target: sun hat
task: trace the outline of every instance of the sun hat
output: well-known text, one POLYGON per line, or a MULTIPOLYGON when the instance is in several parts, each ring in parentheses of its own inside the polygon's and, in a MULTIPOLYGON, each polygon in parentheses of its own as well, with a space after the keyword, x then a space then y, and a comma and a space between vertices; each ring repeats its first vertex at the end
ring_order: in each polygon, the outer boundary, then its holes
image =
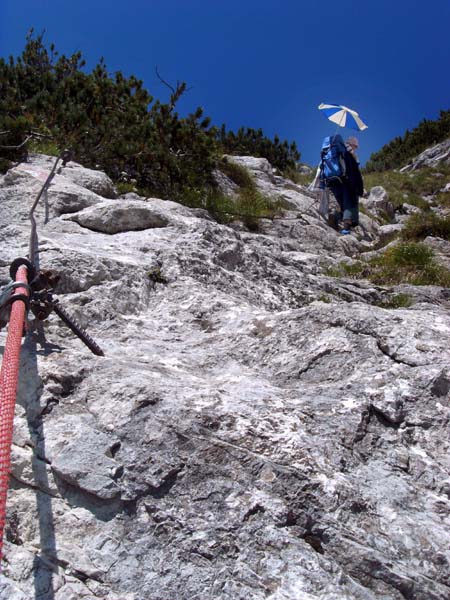
POLYGON ((357 148, 359 147, 359 143, 357 138, 353 136, 350 136, 346 141, 347 144, 352 146, 353 147, 357 148))

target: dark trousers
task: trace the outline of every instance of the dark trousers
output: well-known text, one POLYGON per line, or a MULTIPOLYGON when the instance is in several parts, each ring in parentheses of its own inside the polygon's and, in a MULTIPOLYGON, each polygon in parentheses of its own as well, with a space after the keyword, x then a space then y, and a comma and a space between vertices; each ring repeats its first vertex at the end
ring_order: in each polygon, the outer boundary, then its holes
POLYGON ((357 226, 359 223, 359 213, 358 208, 359 198, 346 183, 334 182, 329 184, 330 189, 335 197, 340 209, 340 214, 337 216, 339 220, 343 220, 351 223, 352 226, 357 226))

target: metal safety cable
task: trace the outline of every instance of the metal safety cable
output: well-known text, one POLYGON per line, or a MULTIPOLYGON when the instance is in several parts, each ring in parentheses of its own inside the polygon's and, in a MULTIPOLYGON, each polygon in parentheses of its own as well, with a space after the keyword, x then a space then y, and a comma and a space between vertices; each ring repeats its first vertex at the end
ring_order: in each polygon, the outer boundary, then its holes
POLYGON ((61 159, 64 167, 71 156, 70 150, 64 150, 57 158, 45 182, 35 200, 29 212, 29 218, 31 222, 31 229, 29 247, 29 258, 32 264, 36 267, 37 236, 36 229, 36 221, 34 216, 34 212, 43 194, 48 188, 56 172, 57 165, 61 159))
POLYGON ((64 167, 71 156, 70 151, 66 150, 60 154, 30 209, 29 216, 31 223, 31 230, 29 246, 29 259, 19 257, 12 262, 10 270, 11 279, 16 282, 9 284, 0 296, 0 328, 9 321, 5 347, 0 374, 0 569, 3 555, 3 542, 6 519, 6 504, 11 464, 11 451, 17 388, 18 384, 21 346, 27 312, 30 308, 37 321, 43 321, 53 310, 92 352, 98 356, 104 356, 102 349, 58 303, 58 299, 53 297, 53 282, 58 280, 49 272, 40 271, 38 267, 38 238, 34 212, 44 192, 46 192, 56 172, 57 165, 61 159, 64 167))
POLYGON ((6 518, 6 503, 9 480, 11 460, 11 450, 17 386, 18 382, 21 342, 24 328, 26 309, 26 301, 29 295, 27 266, 21 265, 17 270, 15 278, 17 285, 11 299, 11 311, 4 354, 0 374, 0 562, 3 556, 3 540, 6 518))

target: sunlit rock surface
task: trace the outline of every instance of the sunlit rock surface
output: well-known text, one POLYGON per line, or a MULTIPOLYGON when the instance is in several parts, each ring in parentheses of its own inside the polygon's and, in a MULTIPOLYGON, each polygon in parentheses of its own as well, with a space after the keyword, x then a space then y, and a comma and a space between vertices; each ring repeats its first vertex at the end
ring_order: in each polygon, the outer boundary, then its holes
POLYGON ((450 139, 448 139, 427 149, 416 157, 407 165, 399 171, 412 171, 424 167, 439 167, 440 164, 450 164, 450 139))
MULTIPOLYGON (((254 173, 261 190, 289 201, 290 208, 279 219, 262 221, 258 233, 217 224, 204 212, 159 199, 117 198, 106 177, 71 163, 58 174, 38 209, 39 264, 61 276, 56 292, 62 304, 104 349, 105 357, 96 357, 52 314, 41 329, 34 326, 24 340, 15 427, 1 598, 53 600, 238 600, 447 600, 450 596, 450 319, 447 290, 436 288, 407 289, 417 302, 407 309, 381 309, 392 293, 367 282, 326 277, 326 268, 376 244, 379 228, 365 216, 366 232, 340 238, 318 215, 316 201, 301 188, 274 176, 263 159, 241 160, 254 173)), ((1 284, 9 282, 9 262, 28 253, 30 227, 27 214, 53 162, 35 155, 28 164, 16 167, 0 180, 1 284)))

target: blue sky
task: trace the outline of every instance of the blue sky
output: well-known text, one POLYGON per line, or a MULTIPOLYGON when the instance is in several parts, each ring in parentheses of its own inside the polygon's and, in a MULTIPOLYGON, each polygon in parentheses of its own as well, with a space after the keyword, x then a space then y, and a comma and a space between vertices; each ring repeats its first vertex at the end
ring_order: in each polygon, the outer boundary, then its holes
POLYGON ((320 102, 344 104, 357 110, 370 127, 360 134, 360 155, 363 162, 375 151, 394 137, 417 125, 424 118, 437 118, 441 109, 450 109, 450 0, 325 0, 321 1, 281 0, 89 0, 0 0, 0 56, 18 55, 23 48, 26 34, 30 26, 39 32, 45 29, 45 39, 55 44, 60 53, 70 54, 80 49, 91 69, 103 55, 110 73, 119 70, 128 75, 134 74, 143 80, 146 88, 156 97, 167 99, 168 90, 156 79, 155 66, 168 82, 186 81, 191 88, 178 106, 182 115, 201 105, 217 126, 223 123, 233 129, 243 126, 262 128, 267 135, 296 141, 306 163, 317 163, 322 138, 336 130, 316 108, 320 102))

